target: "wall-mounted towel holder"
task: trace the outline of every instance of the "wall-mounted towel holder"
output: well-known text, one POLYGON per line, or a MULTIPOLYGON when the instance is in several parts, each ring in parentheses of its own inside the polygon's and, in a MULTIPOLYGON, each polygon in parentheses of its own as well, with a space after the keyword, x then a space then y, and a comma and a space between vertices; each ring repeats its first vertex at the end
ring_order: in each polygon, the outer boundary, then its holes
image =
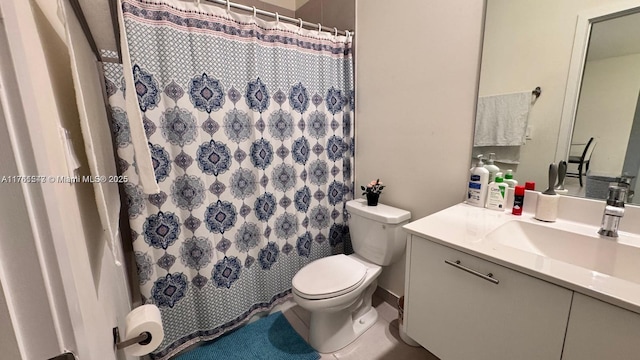
POLYGON ((533 95, 535 96, 536 100, 540 97, 541 93, 541 89, 539 86, 535 88, 532 92, 533 95))

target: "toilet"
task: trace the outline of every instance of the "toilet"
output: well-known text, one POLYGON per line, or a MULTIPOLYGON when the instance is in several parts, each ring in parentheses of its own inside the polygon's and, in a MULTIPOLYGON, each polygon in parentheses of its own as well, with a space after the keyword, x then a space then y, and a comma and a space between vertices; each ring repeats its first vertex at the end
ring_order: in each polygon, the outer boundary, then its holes
POLYGON ((297 272, 292 281, 292 290, 294 301, 301 307, 311 313, 309 343, 320 353, 332 353, 346 346, 355 340, 376 322, 378 314, 371 304, 372 296, 377 286, 377 278, 382 271, 381 267, 389 265, 397 261, 405 251, 406 236, 401 227, 408 222, 411 215, 408 211, 381 204, 368 207, 365 199, 348 201, 346 207, 349 214, 348 222, 354 254, 347 256, 343 254, 326 257, 309 263, 297 272))

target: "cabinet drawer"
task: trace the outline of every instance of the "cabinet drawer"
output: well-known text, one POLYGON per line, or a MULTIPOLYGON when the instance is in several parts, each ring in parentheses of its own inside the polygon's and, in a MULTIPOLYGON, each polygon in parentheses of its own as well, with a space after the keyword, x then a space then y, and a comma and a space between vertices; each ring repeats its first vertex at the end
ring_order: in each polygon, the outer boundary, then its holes
POLYGON ((606 360, 610 359, 621 360, 635 360, 640 359, 640 343, 637 339, 640 335, 640 314, 635 313, 581 294, 576 293, 573 300, 562 360, 606 360))
POLYGON ((495 360, 560 359, 572 296, 571 291, 461 252, 412 235, 410 242, 408 260, 408 284, 405 314, 407 334, 443 360, 495 360))

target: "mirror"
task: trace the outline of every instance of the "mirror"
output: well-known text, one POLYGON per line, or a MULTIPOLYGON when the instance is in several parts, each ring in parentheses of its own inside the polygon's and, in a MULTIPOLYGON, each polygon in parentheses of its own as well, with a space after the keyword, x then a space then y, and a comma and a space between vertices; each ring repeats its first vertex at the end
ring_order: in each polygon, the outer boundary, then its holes
MULTIPOLYGON (((498 151, 496 164, 502 171, 512 169, 515 177, 522 185, 526 181, 535 181, 537 190, 545 190, 548 186, 547 170, 550 163, 571 158, 572 162, 568 164, 568 172, 577 173, 583 151, 590 138, 594 137, 583 162, 582 177, 566 177, 565 184, 569 195, 604 198, 609 182, 619 181, 626 172, 632 191, 640 184, 636 179, 640 168, 640 110, 636 113, 640 91, 640 37, 633 39, 631 35, 640 35, 640 1, 611 1, 605 7, 599 0, 576 0, 558 5, 558 1, 548 0, 529 1, 521 0, 487 0, 487 6, 480 79, 478 109, 494 97, 507 98, 511 95, 529 93, 537 87, 542 88, 539 98, 531 97, 528 106, 528 124, 523 135, 524 144, 518 146, 474 147, 473 156, 498 151), (628 43, 636 43, 637 48, 628 47, 628 43), (636 26, 635 30, 629 30, 628 26, 636 26), (588 160, 589 174, 585 174, 588 160)), ((640 195, 630 198, 632 203, 640 204, 640 195)))

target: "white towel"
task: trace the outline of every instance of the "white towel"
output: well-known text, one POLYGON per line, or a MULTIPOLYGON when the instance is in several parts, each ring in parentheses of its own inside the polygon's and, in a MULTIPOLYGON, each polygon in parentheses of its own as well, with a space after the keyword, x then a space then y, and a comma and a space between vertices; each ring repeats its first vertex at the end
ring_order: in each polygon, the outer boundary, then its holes
POLYGON ((481 97, 478 99, 478 103, 475 126, 474 146, 519 146, 525 144, 528 120, 532 97, 532 93, 529 91, 519 93, 481 97))
MULTIPOLYGON (((71 6, 66 2, 61 2, 66 21, 66 39, 68 44, 72 75, 75 88, 75 93, 83 139, 90 172, 93 178, 115 176, 117 175, 113 148, 108 120, 105 108, 102 90, 102 83, 97 75, 96 60, 87 41, 82 34, 81 26, 74 16, 71 6)), ((96 205, 102 227, 113 255, 115 264, 121 266, 119 225, 120 205, 118 183, 106 181, 98 181, 93 183, 96 205)))
POLYGON ((121 49, 123 69, 126 90, 126 108, 133 145, 135 153, 140 184, 145 194, 156 194, 161 192, 156 180, 149 147, 149 143, 145 133, 142 115, 138 104, 133 77, 132 68, 122 10, 122 4, 118 0, 118 17, 120 28, 121 49))

